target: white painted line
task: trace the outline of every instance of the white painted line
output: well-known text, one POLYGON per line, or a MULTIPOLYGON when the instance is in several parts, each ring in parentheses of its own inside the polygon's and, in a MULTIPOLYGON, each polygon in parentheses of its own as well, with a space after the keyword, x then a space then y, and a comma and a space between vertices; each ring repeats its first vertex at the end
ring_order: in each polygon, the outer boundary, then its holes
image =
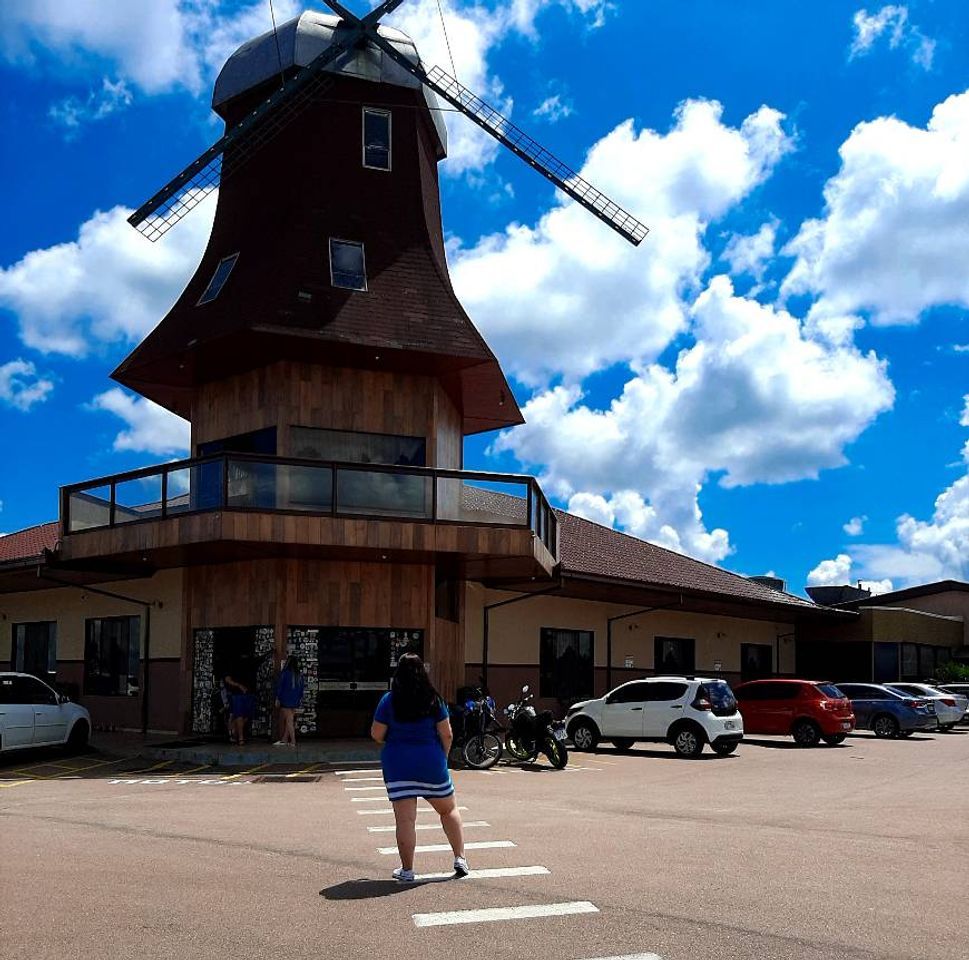
POLYGON ((657 954, 651 952, 632 955, 627 955, 611 957, 592 958, 592 960, 664 960, 664 958, 657 954))
POLYGON ((325 771, 326 772, 330 772, 338 776, 344 776, 352 774, 362 774, 381 773, 381 768, 375 769, 357 769, 351 770, 325 771))
MULTIPOLYGON (((393 832, 396 830, 396 825, 382 825, 378 826, 372 826, 367 828, 368 832, 374 833, 393 832)), ((419 824, 414 828, 419 831, 436 830, 443 830, 441 823, 432 823, 430 824, 419 824)), ((464 828, 491 827, 490 823, 483 821, 466 821, 462 823, 464 828)))
MULTIPOLYGON (((355 811, 359 815, 376 815, 391 814, 394 812, 392 807, 385 807, 387 808, 359 810, 355 811)), ((429 806, 425 807, 419 806, 417 813, 431 813, 436 812, 429 806)), ((467 811, 467 806, 459 806, 455 809, 459 811, 467 811)))
POLYGON ((387 802, 386 794, 385 796, 373 797, 356 797, 350 798, 351 802, 355 802, 359 803, 364 802, 387 802))
POLYGON ((514 920, 593 913, 599 912, 595 905, 587 901, 564 903, 481 909, 412 915, 416 927, 423 927, 514 920))
MULTIPOLYGON (((469 843, 465 845, 466 850, 505 848, 513 848, 517 845, 511 841, 503 840, 501 841, 486 841, 469 843)), ((449 844, 433 844, 431 845, 418 845, 415 849, 416 853, 450 852, 452 848, 449 844)), ((385 855, 394 855, 398 854, 398 847, 378 847, 378 853, 385 855)))
POLYGON ((360 777, 346 778, 340 782, 347 783, 370 782, 383 782, 383 776, 377 776, 375 777, 360 777))
MULTIPOLYGON (((482 879, 545 875, 551 874, 545 866, 523 866, 521 867, 473 869, 470 874, 462 879, 482 879)), ((415 875, 415 880, 443 880, 456 877, 453 872, 419 874, 415 875)))
POLYGON ((386 787, 380 786, 366 786, 364 787, 346 787, 344 788, 346 792, 357 792, 380 791, 384 791, 386 787))

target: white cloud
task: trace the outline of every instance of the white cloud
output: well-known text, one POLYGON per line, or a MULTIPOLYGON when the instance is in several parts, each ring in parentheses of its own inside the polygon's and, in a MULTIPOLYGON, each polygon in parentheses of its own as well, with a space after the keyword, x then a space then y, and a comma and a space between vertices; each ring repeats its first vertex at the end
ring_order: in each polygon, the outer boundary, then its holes
POLYGON ((763 224, 754 235, 744 235, 732 234, 721 257, 730 265, 732 275, 738 276, 748 274, 758 281, 762 280, 766 265, 774 255, 777 228, 780 222, 775 219, 763 224))
POLYGON ((125 422, 127 428, 118 433, 112 446, 115 451, 145 452, 164 455, 187 452, 189 445, 190 424, 148 399, 137 397, 119 388, 113 388, 96 396, 90 403, 92 409, 111 413, 125 422))
POLYGON ((959 420, 960 425, 969 427, 969 394, 966 394, 963 399, 964 403, 964 407, 959 420))
POLYGON ((953 344, 953 351, 957 353, 969 353, 969 344, 953 344))
POLYGON ((124 80, 113 82, 105 77, 99 90, 91 92, 84 101, 73 95, 50 106, 48 114, 56 123, 64 127, 69 138, 77 133, 82 125, 89 122, 102 120, 130 106, 133 98, 124 80))
POLYGON ((215 201, 210 197, 160 244, 150 244, 125 221, 131 210, 120 207, 96 213, 81 226, 76 240, 33 251, 11 266, 0 270, 0 307, 16 314, 23 343, 37 350, 83 357, 105 343, 137 341, 157 323, 178 296, 197 265, 210 231, 215 201))
POLYGON ((710 258, 701 241, 707 224, 719 217, 762 182, 791 145, 781 126, 782 115, 765 106, 746 118, 738 129, 721 123, 722 106, 711 101, 688 101, 678 109, 672 129, 666 134, 636 127, 631 120, 620 124, 593 147, 580 173, 620 204, 648 223, 655 232, 635 249, 575 203, 559 198, 534 228, 513 223, 504 233, 483 238, 474 248, 458 249, 452 259, 452 277, 463 302, 506 366, 525 383, 538 385, 561 373, 571 381, 614 363, 649 364, 687 324, 686 292, 697 287, 710 258))
POLYGON ((807 582, 809 586, 845 585, 850 583, 852 561, 850 556, 842 553, 831 559, 821 561, 818 565, 809 572, 807 582))
POLYGON ((848 522, 843 525, 843 529, 846 534, 850 536, 858 536, 863 533, 864 525, 868 518, 867 516, 856 516, 851 518, 848 522))
POLYGON ((725 487, 806 479, 845 462, 844 450, 894 399, 883 362, 850 346, 813 339, 792 315, 734 295, 729 278, 716 277, 691 309, 693 345, 681 351, 672 370, 654 363, 626 384, 621 394, 603 411, 585 405, 580 387, 558 386, 537 394, 525 406, 526 425, 501 434, 493 446, 497 452, 510 451, 525 464, 542 466, 543 481, 555 496, 568 500, 570 509, 707 560, 721 560, 730 550, 727 531, 705 529, 697 498, 702 485, 716 474, 725 487))
POLYGON ((34 405, 47 399, 54 387, 53 382, 38 375, 34 364, 22 359, 16 359, 0 365, 0 402, 25 412, 34 405))
POLYGON ((886 35, 890 49, 897 49, 903 46, 911 51, 912 61, 926 70, 931 69, 936 43, 925 35, 915 26, 910 23, 908 9, 905 5, 885 5, 873 14, 863 9, 856 12, 853 18, 855 32, 849 55, 852 59, 869 53, 880 38, 886 35))
POLYGON ((533 116, 553 124, 572 115, 574 111, 572 104, 562 99, 561 95, 556 94, 546 98, 539 106, 532 111, 533 116))
POLYGON ((969 92, 954 95, 935 107, 926 129, 911 126, 895 117, 884 117, 857 125, 840 149, 841 169, 824 187, 825 209, 823 218, 806 220, 784 252, 798 257, 781 289, 786 294, 810 293, 818 298, 812 313, 821 318, 867 312, 875 324, 915 323, 924 309, 945 303, 969 308, 969 272, 964 268, 969 256, 969 165, 964 161, 969 150, 969 92))

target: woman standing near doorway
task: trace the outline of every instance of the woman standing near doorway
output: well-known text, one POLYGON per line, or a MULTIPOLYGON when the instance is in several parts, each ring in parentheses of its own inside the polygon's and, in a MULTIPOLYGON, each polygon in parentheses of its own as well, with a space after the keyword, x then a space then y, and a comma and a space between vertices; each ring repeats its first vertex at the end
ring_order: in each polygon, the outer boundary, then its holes
POLYGON ((290 655, 278 679, 276 689, 276 705, 279 710, 280 738, 273 746, 295 746, 295 713, 301 704, 305 687, 305 679, 302 675, 298 658, 294 655, 290 655))
POLYGON ((454 795, 454 788, 447 766, 447 758, 453 737, 445 704, 431 683, 422 659, 416 654, 408 653, 400 657, 389 692, 379 701, 370 733, 376 742, 382 744, 381 763, 385 783, 395 814, 397 843, 402 866, 393 872, 394 878, 402 882, 412 882, 415 878, 413 866, 416 841, 417 799, 424 797, 438 814, 454 855, 454 869, 457 876, 467 876, 469 869, 464 853, 463 826, 454 795))

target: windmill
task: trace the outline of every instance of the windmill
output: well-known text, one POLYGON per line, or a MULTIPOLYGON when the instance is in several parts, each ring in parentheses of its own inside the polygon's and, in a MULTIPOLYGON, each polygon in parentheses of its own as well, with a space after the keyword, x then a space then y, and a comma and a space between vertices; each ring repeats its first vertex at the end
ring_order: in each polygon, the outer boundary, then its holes
POLYGON ((226 130, 225 134, 130 216, 129 223, 154 242, 236 171, 332 84, 332 70, 364 50, 378 51, 442 99, 458 110, 562 191, 635 246, 641 243, 649 229, 500 113, 438 66, 426 69, 418 58, 411 59, 380 30, 380 19, 400 6, 404 0, 385 0, 369 14, 359 18, 337 0, 323 0, 341 20, 329 46, 287 80, 275 92, 226 130))

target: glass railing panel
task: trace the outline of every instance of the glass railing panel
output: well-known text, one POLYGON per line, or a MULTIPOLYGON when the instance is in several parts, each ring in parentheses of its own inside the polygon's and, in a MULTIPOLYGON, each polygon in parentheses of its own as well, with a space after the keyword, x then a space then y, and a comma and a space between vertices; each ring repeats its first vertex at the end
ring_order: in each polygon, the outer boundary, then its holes
POLYGON ((329 466, 280 465, 277 472, 277 488, 276 493, 278 509, 319 513, 328 513, 332 511, 333 493, 333 469, 329 466))
POLYGON ((69 516, 68 533, 99 527, 108 526, 110 522, 110 506, 111 492, 109 484, 80 491, 75 491, 70 494, 68 506, 69 516))
POLYGON ((227 508, 270 509, 277 509, 277 472, 279 465, 273 462, 264 462, 228 459, 227 464, 227 508))
POLYGON ((336 468, 336 510, 342 514, 361 514, 375 516, 410 517, 420 519, 429 519, 433 518, 432 477, 428 475, 336 468))
POLYGON ((117 482, 115 488, 115 506, 114 523, 119 524, 133 522, 160 517, 162 512, 161 472, 144 477, 117 482))
MULTIPOLYGON (((167 484, 165 508, 166 516, 189 512, 200 509, 195 502, 198 497, 193 498, 193 491, 197 491, 199 484, 194 482, 198 476, 201 467, 169 469, 167 476, 167 484)), ((219 478, 215 486, 216 491, 221 491, 221 469, 218 470, 219 478)), ((221 463, 205 466, 215 466, 221 468, 221 463)))
POLYGON ((438 477, 437 482, 437 516, 439 520, 512 526, 528 526, 527 483, 520 481, 504 481, 482 480, 453 477, 438 477))

